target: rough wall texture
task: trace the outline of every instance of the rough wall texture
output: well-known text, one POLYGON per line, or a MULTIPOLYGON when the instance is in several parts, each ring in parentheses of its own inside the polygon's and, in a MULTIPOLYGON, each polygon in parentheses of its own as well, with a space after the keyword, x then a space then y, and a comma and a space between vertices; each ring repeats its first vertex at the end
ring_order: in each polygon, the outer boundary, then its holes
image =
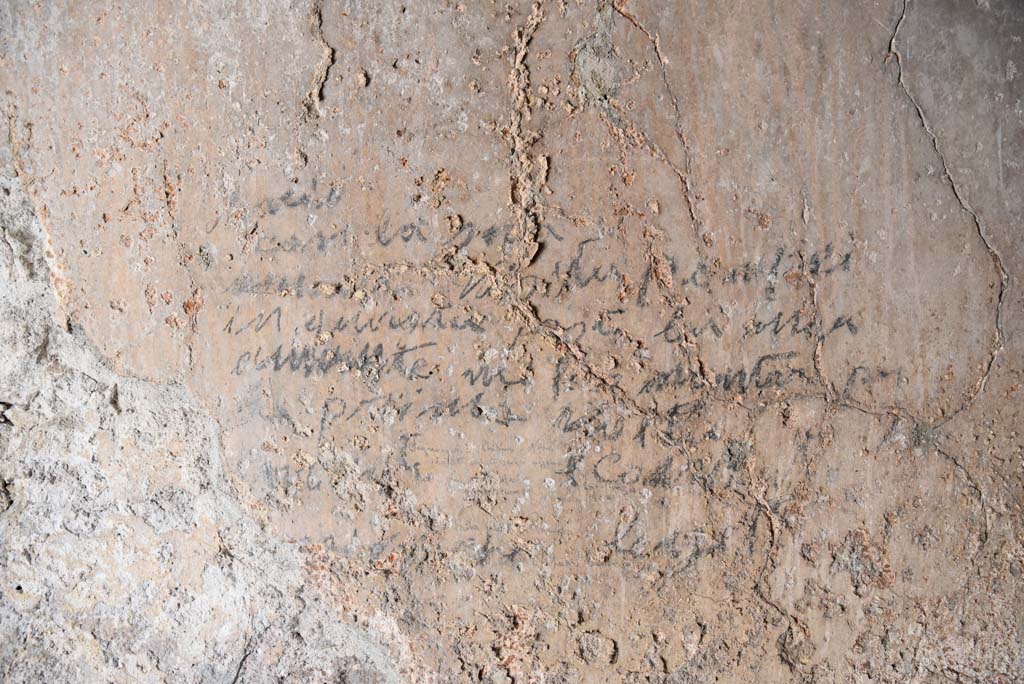
POLYGON ((470 682, 499 683, 1024 682, 1024 239, 1024 6, 1017 0, 758 1, 628 0, 312 0, 74 2, 3 0, 0 12, 0 480, 0 680, 7 682, 470 682))

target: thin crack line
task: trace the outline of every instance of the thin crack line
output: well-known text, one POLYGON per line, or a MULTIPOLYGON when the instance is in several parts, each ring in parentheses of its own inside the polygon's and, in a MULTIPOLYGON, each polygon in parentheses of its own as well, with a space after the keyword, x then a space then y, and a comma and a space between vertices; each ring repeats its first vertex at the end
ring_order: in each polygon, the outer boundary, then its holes
MULTIPOLYGON (((661 49, 660 35, 653 33, 644 26, 635 15, 625 9, 623 0, 613 0, 611 5, 615 12, 624 18, 645 35, 652 46, 659 63, 661 79, 672 104, 675 122, 673 129, 682 147, 684 156, 682 172, 676 168, 674 164, 668 162, 679 177, 682 183, 690 215, 694 223, 694 228, 697 233, 698 249, 700 245, 703 222, 698 219, 695 207, 697 196, 690 183, 692 177, 691 152, 685 136, 682 130, 681 115, 678 100, 671 86, 668 76, 667 66, 669 61, 661 49)), ((667 162, 667 155, 662 154, 667 162)))
POLYGON ((981 541, 981 545, 975 555, 980 552, 988 542, 991 532, 990 512, 995 513, 993 507, 989 504, 986 496, 980 485, 969 469, 961 462, 959 458, 937 444, 935 448, 938 453, 953 464, 964 476, 970 489, 974 490, 977 495, 979 504, 982 510, 985 526, 981 541))
POLYGON ((943 425, 970 407, 984 390, 998 355, 1004 348, 1005 334, 1002 322, 1002 312, 1005 295, 1008 287, 1008 274, 1003 265, 1003 260, 987 236, 982 222, 975 210, 971 207, 952 174, 940 146, 939 141, 921 106, 911 92, 906 82, 902 55, 897 46, 898 35, 907 17, 910 0, 903 0, 902 12, 890 38, 887 59, 895 55, 898 72, 898 82, 906 96, 914 107, 919 119, 929 138, 943 168, 943 172, 962 210, 971 217, 979 237, 989 253, 998 274, 1000 282, 996 305, 995 327, 996 329, 989 357, 983 375, 976 383, 965 402, 936 427, 943 425))

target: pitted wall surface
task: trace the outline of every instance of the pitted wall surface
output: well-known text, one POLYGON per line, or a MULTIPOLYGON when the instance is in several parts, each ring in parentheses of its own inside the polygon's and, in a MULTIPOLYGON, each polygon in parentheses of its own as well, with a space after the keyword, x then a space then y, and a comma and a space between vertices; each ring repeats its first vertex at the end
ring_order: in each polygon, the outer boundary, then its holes
POLYGON ((0 100, 4 113, 0 228, 0 680, 16 682, 634 682, 1014 682, 1024 680, 1024 410, 1022 400, 1024 157, 1024 9, 1015 0, 725 3, 666 0, 491 2, 348 0, 88 3, 7 1, 0 9, 0 100))

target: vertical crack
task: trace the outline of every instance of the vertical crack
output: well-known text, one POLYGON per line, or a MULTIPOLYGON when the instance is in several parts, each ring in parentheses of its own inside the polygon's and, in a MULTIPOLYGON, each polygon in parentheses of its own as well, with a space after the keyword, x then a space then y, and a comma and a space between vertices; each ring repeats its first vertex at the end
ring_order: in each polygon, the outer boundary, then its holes
POLYGON ((538 250, 537 237, 540 221, 536 183, 536 165, 542 173, 546 173, 546 164, 536 164, 531 152, 532 146, 540 136, 535 132, 525 132, 523 124, 530 116, 530 100, 529 96, 530 74, 526 64, 530 43, 544 17, 543 0, 535 0, 525 25, 515 31, 515 52, 512 69, 508 81, 512 104, 507 134, 511 144, 510 155, 510 178, 509 201, 515 216, 518 239, 512 242, 507 253, 507 267, 519 269, 525 267, 532 261, 538 250))
POLYGON ((984 391, 997 357, 1004 347, 1005 335, 1002 320, 1003 303, 1008 286, 1008 276, 1001 257, 988 237, 982 220, 966 199, 965 195, 952 174, 941 148, 939 140, 921 106, 907 85, 902 55, 897 44, 899 33, 908 16, 910 0, 903 0, 902 11, 890 38, 886 60, 894 56, 896 60, 899 85, 914 108, 921 123, 930 140, 954 195, 962 210, 970 216, 980 239, 991 257, 1000 282, 997 297, 995 319, 995 330, 988 360, 983 374, 975 384, 964 403, 943 422, 947 422, 971 406, 980 394, 984 391))
POLYGON ((323 29, 323 0, 314 0, 310 16, 311 27, 314 37, 321 45, 321 57, 316 66, 312 88, 303 100, 304 116, 307 120, 317 118, 321 115, 319 104, 323 99, 323 92, 330 70, 336 62, 336 51, 326 40, 323 29))
POLYGON ((696 196, 689 181, 692 176, 691 155, 688 142, 682 130, 681 115, 678 99, 671 86, 667 69, 669 61, 661 49, 660 37, 657 33, 653 33, 642 24, 637 17, 625 8, 623 0, 614 0, 611 4, 612 8, 645 36, 651 44, 657 57, 662 82, 672 104, 674 115, 674 131, 682 147, 684 156, 682 171, 670 162, 671 166, 681 182, 690 215, 697 233, 698 249, 700 248, 702 223, 698 218, 695 207, 696 203, 696 196))
POLYGON ((838 395, 834 384, 828 377, 824 367, 824 345, 826 337, 823 325, 823 319, 818 294, 818 283, 816 279, 811 273, 804 252, 799 253, 801 264, 801 276, 808 286, 811 301, 815 339, 815 346, 813 352, 813 366, 825 393, 825 401, 829 403, 836 401, 838 395))
POLYGON ((251 641, 247 641, 244 648, 242 656, 238 664, 233 678, 231 684, 238 684, 245 664, 247 660, 253 652, 251 641))
POLYGON ((970 489, 974 491, 977 496, 984 520, 984 529, 981 536, 981 542, 978 552, 987 544, 991 533, 991 526, 990 513, 995 513, 978 481, 967 467, 955 455, 936 444, 935 448, 937 452, 956 467, 963 475, 970 489))

